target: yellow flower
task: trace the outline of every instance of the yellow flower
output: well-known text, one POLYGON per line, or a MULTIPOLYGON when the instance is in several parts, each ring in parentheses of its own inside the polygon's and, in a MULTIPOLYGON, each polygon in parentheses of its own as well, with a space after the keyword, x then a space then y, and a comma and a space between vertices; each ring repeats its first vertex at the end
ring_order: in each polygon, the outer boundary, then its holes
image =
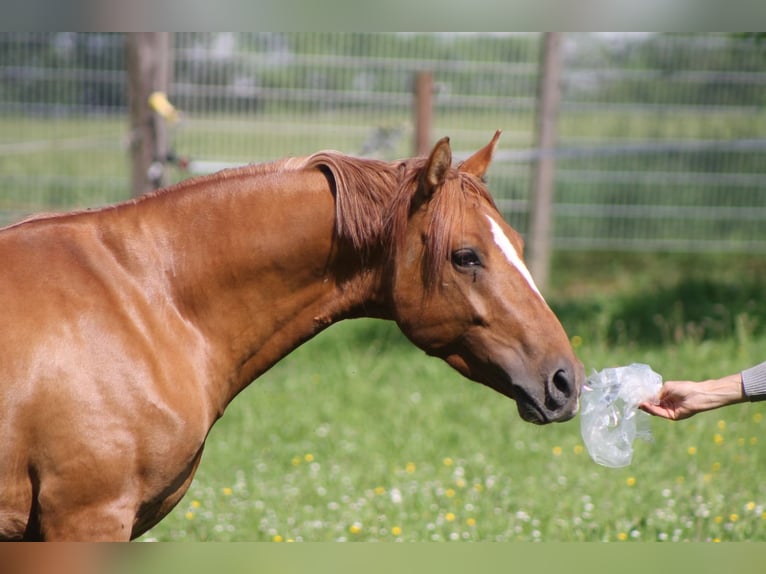
POLYGON ((315 459, 314 458, 313 454, 309 453, 308 453, 306 454, 305 454, 304 458, 306 462, 311 462, 315 459))
POLYGON ((224 487, 222 490, 223 495, 226 496, 231 496, 233 492, 231 488, 229 487, 224 487))
POLYGON ((391 530, 391 534, 395 536, 399 536, 402 534, 402 530, 401 527, 397 526, 393 526, 391 530))
POLYGON ((735 513, 731 513, 733 514, 730 514, 729 519, 731 522, 735 522, 739 520, 739 515, 735 513))
POLYGON ((719 420, 717 423, 717 428, 722 431, 725 430, 726 426, 726 421, 722 420, 719 420))
POLYGON ((453 459, 449 457, 445 457, 443 460, 444 467, 445 466, 452 466, 454 463, 453 459))
POLYGON ((575 445, 573 449, 574 453, 578 455, 582 454, 584 452, 584 448, 582 445, 578 444, 579 445, 575 445))
POLYGON ((636 483, 636 478, 631 476, 626 479, 626 483, 628 487, 633 487, 636 483))
POLYGON ((762 413, 758 412, 760 413, 755 413, 752 418, 753 422, 758 423, 760 423, 761 422, 763 417, 762 413))
POLYGON ((484 488, 483 484, 479 483, 475 483, 473 486, 473 490, 479 493, 481 493, 484 489, 484 488))
POLYGON ((745 506, 746 510, 751 511, 753 511, 754 510, 756 505, 754 501, 749 501, 745 506))
POLYGON ((712 470, 716 472, 720 470, 721 468, 721 463, 719 462, 714 462, 712 466, 712 470))
POLYGON ((758 442, 758 438, 754 436, 750 438, 749 442, 751 446, 755 446, 758 442))
POLYGON ((555 456, 559 456, 562 454, 563 450, 560 446, 554 446, 552 450, 552 454, 555 456))
POLYGON ((575 349, 581 346, 582 344, 582 337, 578 335, 574 335, 571 339, 571 344, 575 349))
POLYGON ((272 542, 276 542, 278 543, 283 541, 283 537, 281 535, 277 534, 272 537, 272 542))
POLYGON ((476 521, 473 517, 469 517, 466 521, 466 523, 469 527, 473 527, 476 525, 476 521))
POLYGON ((711 541, 715 543, 720 543, 721 541, 721 539, 716 537, 716 538, 711 539, 713 540, 711 541))
POLYGON ((460 478, 456 479, 455 483, 458 488, 463 488, 466 486, 467 482, 463 478, 460 478))
POLYGON ((349 527, 349 531, 351 534, 358 535, 362 530, 362 526, 361 524, 357 522, 358 523, 354 523, 349 527))
POLYGON ((620 541, 626 541, 628 537, 627 533, 623 532, 621 532, 617 534, 617 539, 620 541))
POLYGON ((185 518, 188 520, 193 520, 195 516, 195 515, 193 512, 189 511, 187 513, 186 511, 185 518))
POLYGON ((723 444, 724 440, 724 438, 721 434, 717 433, 714 436, 714 442, 716 445, 720 445, 723 444))
POLYGON ((294 466, 296 466, 300 465, 301 461, 301 458, 298 456, 294 456, 296 457, 293 457, 292 461, 291 461, 294 466))
POLYGON ((675 480, 676 484, 680 485, 684 483, 685 481, 685 477, 681 476, 677 476, 675 480))
POLYGON ((374 491, 376 495, 381 495, 385 494, 386 491, 384 487, 380 486, 379 486, 375 488, 374 491))
POLYGON ((450 488, 448 488, 445 492, 445 496, 448 498, 452 498, 455 496, 456 492, 454 489, 450 488))
POLYGON ((719 515, 717 516, 715 516, 714 521, 715 524, 721 524, 723 521, 723 517, 719 515))
POLYGON ((446 520, 449 522, 453 522, 455 519, 455 514, 451 512, 447 512, 445 516, 445 520, 446 520))
POLYGON ((191 503, 191 507, 195 509, 196 509, 200 508, 201 504, 200 501, 196 500, 193 500, 191 503))
POLYGON ((409 474, 411 474, 415 472, 416 468, 416 466, 414 462, 408 462, 405 468, 405 471, 409 474))
POLYGON ((696 455, 697 451, 696 447, 692 446, 690 446, 689 448, 688 446, 687 453, 691 456, 692 456, 696 455))

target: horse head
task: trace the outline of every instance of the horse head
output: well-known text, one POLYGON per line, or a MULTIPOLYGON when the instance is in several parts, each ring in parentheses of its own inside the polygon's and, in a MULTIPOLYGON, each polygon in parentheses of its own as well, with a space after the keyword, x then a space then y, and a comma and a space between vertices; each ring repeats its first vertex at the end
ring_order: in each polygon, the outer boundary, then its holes
POLYGON ((523 242, 519 234, 504 222, 483 181, 499 137, 498 131, 490 143, 456 167, 452 167, 452 155, 448 137, 438 142, 428 158, 411 165, 406 215, 392 225, 401 227, 391 263, 391 293, 396 321, 410 340, 429 354, 441 358, 466 377, 484 384, 515 400, 520 415, 524 420, 539 424, 568 420, 576 414, 580 387, 584 374, 561 324, 540 293, 522 260, 523 242))

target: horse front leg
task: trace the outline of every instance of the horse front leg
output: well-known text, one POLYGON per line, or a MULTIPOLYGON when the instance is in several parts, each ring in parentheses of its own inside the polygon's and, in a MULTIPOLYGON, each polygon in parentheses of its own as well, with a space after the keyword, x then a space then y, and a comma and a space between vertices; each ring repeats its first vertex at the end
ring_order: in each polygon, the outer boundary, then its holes
MULTIPOLYGON (((30 478, 33 486, 32 512, 25 538, 51 541, 129 541, 134 524, 142 487, 137 475, 121 464, 120 457, 100 457, 81 451, 67 459, 59 457, 50 460, 42 467, 33 468, 30 478)), ((121 451, 122 456, 129 459, 128 449, 121 451)))
POLYGON ((79 506, 72 505, 65 501, 57 504, 41 504, 39 518, 40 538, 45 541, 86 541, 90 542, 125 541, 130 540, 135 518, 135 501, 117 499, 110 501, 105 501, 79 506))
POLYGON ((121 483, 116 480, 101 482, 98 487, 85 488, 74 480, 65 485, 58 476, 50 482, 57 483, 57 487, 46 490, 43 483, 38 497, 37 528, 29 529, 26 538, 53 541, 128 541, 141 535, 155 525, 172 510, 185 494, 193 479, 200 462, 204 447, 204 442, 191 460, 156 496, 147 501, 141 502, 135 492, 147 492, 147 484, 143 483, 134 475, 134 482, 143 485, 141 489, 130 488, 131 483, 121 483))

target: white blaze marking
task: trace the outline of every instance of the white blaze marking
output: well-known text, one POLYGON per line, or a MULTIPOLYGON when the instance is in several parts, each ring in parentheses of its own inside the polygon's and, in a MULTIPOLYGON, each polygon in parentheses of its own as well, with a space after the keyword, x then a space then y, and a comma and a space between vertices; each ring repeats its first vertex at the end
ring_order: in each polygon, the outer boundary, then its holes
POLYGON ((507 236, 504 232, 499 224, 491 217, 487 215, 487 219, 489 220, 494 241, 500 248, 508 260, 520 273, 524 278, 535 293, 544 301, 543 297, 536 285, 529 271, 525 265, 514 247, 507 236))

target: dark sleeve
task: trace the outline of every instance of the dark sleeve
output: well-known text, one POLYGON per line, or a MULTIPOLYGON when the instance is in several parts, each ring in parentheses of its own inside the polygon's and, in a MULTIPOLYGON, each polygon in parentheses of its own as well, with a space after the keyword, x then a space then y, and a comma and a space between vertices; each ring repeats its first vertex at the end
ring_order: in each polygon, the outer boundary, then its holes
POLYGON ((743 384, 743 392, 750 401, 755 401, 766 400, 766 362, 760 364, 745 370, 741 373, 743 384))

